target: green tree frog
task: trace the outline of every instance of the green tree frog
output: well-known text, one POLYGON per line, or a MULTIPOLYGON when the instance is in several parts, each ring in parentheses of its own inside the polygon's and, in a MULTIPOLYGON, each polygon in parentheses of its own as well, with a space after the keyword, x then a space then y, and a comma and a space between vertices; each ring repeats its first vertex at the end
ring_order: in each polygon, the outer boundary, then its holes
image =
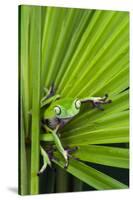
MULTIPOLYGON (((71 153, 77 149, 77 147, 73 148, 74 149, 64 148, 60 140, 59 133, 58 135, 58 130, 60 129, 80 112, 81 105, 84 103, 92 103, 93 107, 96 107, 101 110, 105 110, 101 106, 101 104, 106 104, 111 103, 111 100, 108 100, 108 95, 106 94, 105 96, 101 97, 88 97, 83 99, 67 98, 61 98, 60 95, 56 95, 55 92, 54 86, 52 85, 49 90, 45 89, 47 93, 45 97, 42 98, 41 103, 41 108, 48 107, 44 110, 43 117, 43 122, 42 126, 44 127, 46 132, 42 134, 41 133, 40 140, 46 142, 54 142, 55 146, 56 146, 56 150, 58 150, 64 159, 65 163, 64 168, 67 168, 69 159, 71 156, 72 158, 71 153)), ((55 159, 53 155, 53 150, 49 150, 45 151, 41 146, 41 154, 43 158, 44 163, 38 174, 42 173, 46 168, 48 164, 50 167, 52 159, 55 159)))

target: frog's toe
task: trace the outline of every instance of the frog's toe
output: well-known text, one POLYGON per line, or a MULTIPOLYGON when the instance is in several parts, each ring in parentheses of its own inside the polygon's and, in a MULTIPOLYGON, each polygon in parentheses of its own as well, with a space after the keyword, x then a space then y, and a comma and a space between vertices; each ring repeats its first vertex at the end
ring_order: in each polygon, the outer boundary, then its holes
POLYGON ((72 148, 68 151, 71 153, 72 153, 78 150, 79 148, 80 147, 76 146, 72 148))
POLYGON ((69 164, 69 161, 67 161, 64 166, 64 169, 67 169, 69 164))
POLYGON ((74 152, 78 150, 80 148, 78 146, 72 147, 74 148, 70 148, 68 145, 65 149, 68 153, 69 154, 74 152))
POLYGON ((41 173, 39 172, 37 172, 37 176, 40 176, 41 173))
POLYGON ((111 103, 112 103, 112 100, 109 100, 106 102, 111 103))
POLYGON ((104 99, 107 99, 109 95, 106 93, 104 97, 104 99))

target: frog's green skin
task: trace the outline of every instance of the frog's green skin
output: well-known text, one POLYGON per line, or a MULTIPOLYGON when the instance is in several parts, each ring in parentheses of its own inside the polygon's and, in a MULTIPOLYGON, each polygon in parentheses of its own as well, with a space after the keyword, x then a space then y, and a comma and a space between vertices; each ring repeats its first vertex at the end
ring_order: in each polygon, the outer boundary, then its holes
POLYGON ((54 102, 52 102, 48 109, 44 112, 44 118, 46 119, 50 119, 56 117, 60 119, 69 118, 71 118, 78 114, 80 110, 80 105, 79 103, 79 107, 75 106, 77 101, 78 101, 77 99, 69 98, 64 98, 66 99, 61 99, 57 100, 54 102), (55 110, 53 110, 57 107, 61 107, 60 108, 61 111, 59 115, 58 116, 55 110))
MULTIPOLYGON (((100 105, 102 104, 106 104, 111 103, 111 100, 107 100, 108 96, 108 95, 103 96, 105 97, 90 97, 82 99, 67 98, 63 98, 61 99, 59 95, 53 95, 53 87, 52 89, 52 96, 48 90, 48 94, 42 99, 41 106, 42 107, 46 105, 49 105, 49 107, 44 111, 43 118, 45 130, 47 130, 48 133, 41 134, 41 140, 44 141, 53 141, 55 144, 57 149, 61 154, 63 157, 65 161, 65 166, 63 167, 67 167, 68 165, 68 160, 69 156, 68 151, 64 149, 58 136, 58 129, 61 128, 80 112, 81 104, 91 102, 93 106, 99 108, 97 109, 103 110, 100 105), (51 139, 50 137, 51 134, 51 139)), ((44 159, 44 164, 39 173, 42 173, 45 169, 48 163, 51 166, 50 161, 47 156, 47 152, 43 153, 42 152, 46 150, 41 151, 42 155, 44 159), (46 164, 45 162, 46 160, 46 164)))
POLYGON ((55 129, 58 124, 60 124, 60 127, 62 127, 75 116, 80 112, 80 110, 81 102, 79 100, 71 98, 67 98, 65 99, 60 99, 53 102, 51 104, 46 110, 43 117, 47 123, 50 128, 55 129))
POLYGON ((51 165, 51 161, 47 152, 40 146, 41 156, 42 154, 43 159, 43 163, 44 163, 40 170, 37 174, 38 175, 39 175, 46 169, 49 164, 50 168, 52 164, 51 165))

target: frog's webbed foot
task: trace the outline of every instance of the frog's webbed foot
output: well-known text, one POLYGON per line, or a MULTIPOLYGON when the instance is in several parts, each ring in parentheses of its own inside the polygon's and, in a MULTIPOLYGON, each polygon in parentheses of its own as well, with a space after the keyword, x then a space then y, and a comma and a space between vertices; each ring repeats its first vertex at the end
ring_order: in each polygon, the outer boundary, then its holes
POLYGON ((78 150, 80 148, 76 146, 72 148, 71 149, 68 145, 65 149, 68 153, 69 154, 70 154, 78 150))
POLYGON ((104 108, 100 105, 103 104, 107 104, 112 103, 112 100, 108 99, 108 94, 104 94, 106 95, 102 97, 98 97, 92 101, 93 106, 98 108, 99 110, 104 111, 104 108))

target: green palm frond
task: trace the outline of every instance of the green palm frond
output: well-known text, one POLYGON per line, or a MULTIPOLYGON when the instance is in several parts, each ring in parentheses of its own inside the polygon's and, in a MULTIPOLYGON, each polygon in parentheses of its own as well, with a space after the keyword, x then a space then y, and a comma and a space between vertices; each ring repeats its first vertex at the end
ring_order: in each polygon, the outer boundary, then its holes
MULTIPOLYGON (((112 104, 106 105, 103 112, 85 105, 79 114, 66 125, 61 131, 61 140, 64 146, 78 146, 79 150, 73 154, 81 160, 71 160, 67 172, 68 172, 82 181, 96 189, 105 189, 128 188, 126 184, 119 181, 119 177, 113 177, 96 169, 90 163, 102 165, 110 167, 121 168, 125 170, 129 168, 129 153, 128 149, 129 135, 129 34, 129 12, 90 10, 81 9, 28 6, 20 6, 20 35, 19 39, 20 59, 20 100, 21 110, 20 151, 21 160, 20 165, 20 194, 35 194, 39 193, 39 178, 35 175, 39 168, 39 152, 40 114, 40 100, 43 96, 43 91, 44 87, 49 88, 52 83, 55 83, 56 93, 61 95, 61 97, 74 97, 83 98, 87 96, 102 96, 107 93, 112 101, 112 104), (25 140, 27 141, 31 138, 31 149, 27 150, 27 146, 25 140), (32 110, 32 118, 30 113, 32 110)), ((54 163, 63 168, 62 160, 60 159, 54 163)))
MULTIPOLYGON (((72 160, 71 162, 70 160, 70 164, 67 171, 74 175, 75 176, 79 178, 86 183, 92 186, 97 189, 114 189, 127 188, 127 186, 125 184, 121 183, 120 182, 105 174, 93 168, 82 163, 81 162, 72 160)), ((59 166, 63 167, 63 164, 55 161, 59 166)))

